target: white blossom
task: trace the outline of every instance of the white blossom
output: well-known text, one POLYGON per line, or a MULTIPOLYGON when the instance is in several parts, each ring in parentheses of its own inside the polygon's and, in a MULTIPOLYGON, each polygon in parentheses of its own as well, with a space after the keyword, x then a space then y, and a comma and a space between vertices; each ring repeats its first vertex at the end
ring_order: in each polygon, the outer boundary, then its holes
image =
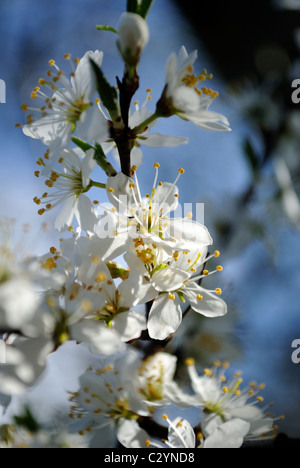
POLYGON ((133 430, 138 430, 138 425, 135 424, 139 416, 148 416, 149 413, 147 407, 142 401, 131 394, 126 387, 124 380, 124 374, 128 380, 126 361, 127 357, 126 355, 114 361, 107 360, 100 368, 89 368, 80 378, 80 387, 78 391, 73 393, 70 398, 72 405, 70 414, 71 422, 71 429, 83 435, 91 435, 90 448, 100 448, 113 446, 119 433, 124 433, 123 424, 126 420, 127 424, 125 430, 131 425, 133 430))
POLYGON ((211 435, 222 423, 234 420, 236 418, 249 423, 249 429, 246 438, 259 437, 263 434, 272 434, 275 430, 273 426, 274 418, 265 414, 265 410, 258 406, 264 399, 258 394, 266 386, 263 384, 259 385, 252 383, 248 386, 242 389, 243 380, 240 372, 235 373, 234 377, 229 381, 226 376, 227 363, 216 363, 215 367, 211 369, 205 369, 203 375, 199 376, 196 370, 193 359, 187 359, 188 371, 191 381, 192 387, 195 393, 194 398, 194 406, 201 408, 203 417, 201 425, 205 436, 211 435))
MULTIPOLYGON (((44 192, 41 197, 35 197, 34 202, 39 206, 44 206, 37 211, 41 215, 61 204, 62 208, 55 222, 55 228, 60 231, 69 228, 72 224, 75 215, 80 228, 86 231, 93 232, 94 228, 98 221, 97 211, 91 201, 85 194, 91 188, 91 181, 90 176, 92 171, 96 164, 94 157, 94 150, 90 149, 85 154, 79 150, 64 149, 56 156, 55 161, 51 160, 50 165, 51 169, 48 168, 48 160, 41 158, 37 161, 43 169, 42 173, 48 176, 45 185, 50 192, 44 192)), ((40 171, 36 171, 35 175, 40 176, 40 171)))
POLYGON ((76 70, 71 60, 70 54, 66 54, 64 58, 69 59, 72 67, 72 73, 70 79, 66 78, 63 71, 59 69, 54 60, 50 60, 48 65, 56 71, 49 70, 47 79, 43 78, 39 80, 39 85, 33 91, 31 95, 33 100, 42 100, 44 105, 35 107, 24 105, 22 106, 23 110, 33 112, 27 116, 27 123, 23 128, 24 134, 32 138, 39 139, 46 145, 50 145, 54 141, 59 148, 64 148, 68 145, 75 130, 78 137, 89 140, 94 140, 101 141, 107 138, 108 134, 108 129, 106 120, 98 110, 97 106, 92 104, 92 99, 96 89, 96 83, 94 73, 89 62, 91 58, 99 67, 102 63, 103 53, 98 51, 88 51, 77 63, 76 70), (41 117, 37 120, 34 119, 33 113, 40 113, 41 117))
POLYGON ((158 113, 170 115, 176 114, 185 120, 191 121, 200 128, 211 130, 230 130, 228 119, 221 114, 208 110, 214 98, 218 97, 218 93, 206 87, 198 88, 198 84, 203 81, 212 77, 205 70, 197 76, 193 72, 194 68, 193 66, 197 56, 197 51, 188 54, 184 46, 182 46, 177 57, 175 53, 171 54, 166 65, 166 83, 164 92, 158 104, 158 113))

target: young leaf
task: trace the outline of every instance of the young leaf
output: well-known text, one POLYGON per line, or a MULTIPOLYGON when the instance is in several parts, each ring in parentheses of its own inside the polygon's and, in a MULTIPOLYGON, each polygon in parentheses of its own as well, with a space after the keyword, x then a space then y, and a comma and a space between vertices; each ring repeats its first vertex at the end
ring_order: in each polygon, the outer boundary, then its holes
POLYGON ((94 147, 92 146, 88 143, 83 140, 80 139, 76 137, 72 137, 72 142, 77 145, 80 149, 85 152, 94 147))
POLYGON ((140 7, 138 12, 140 16, 144 18, 145 19, 154 1, 155 0, 142 0, 142 3, 140 7))
POLYGON ((96 143, 95 144, 95 151, 94 158, 97 163, 106 174, 110 177, 117 175, 117 173, 113 166, 109 162, 107 159, 105 154, 100 144, 96 143))
POLYGON ((115 88, 110 85, 107 79, 101 69, 94 61, 90 59, 91 64, 97 79, 97 89, 104 105, 110 113, 112 112, 113 114, 118 113, 118 103, 117 99, 118 99, 117 93, 115 88))
POLYGON ((137 13, 140 6, 140 1, 138 0, 127 0, 127 12, 136 13, 137 13))
POLYGON ((118 35, 118 31, 114 28, 110 26, 106 25, 98 25, 96 26, 97 30, 104 31, 109 31, 114 33, 118 35))

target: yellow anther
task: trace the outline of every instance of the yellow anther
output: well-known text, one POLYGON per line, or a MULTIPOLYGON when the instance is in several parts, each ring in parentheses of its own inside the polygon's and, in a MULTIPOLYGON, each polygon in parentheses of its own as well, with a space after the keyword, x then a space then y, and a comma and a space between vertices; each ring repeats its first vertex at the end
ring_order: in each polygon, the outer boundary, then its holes
POLYGON ((266 387, 267 386, 263 383, 261 384, 257 387, 261 390, 265 389, 266 387))
POLYGON ((168 418, 169 417, 165 414, 163 414, 162 417, 163 420, 167 420, 168 418))
POLYGON ((169 297, 170 300, 175 300, 175 295, 170 293, 168 297, 169 297))
POLYGON ((222 389, 224 393, 229 393, 229 388, 226 386, 225 385, 222 389))
POLYGON ((191 219, 193 215, 192 212, 188 212, 186 215, 187 220, 188 219, 191 219))
POLYGON ((130 183, 129 184, 129 188, 135 188, 135 184, 132 182, 130 183))
POLYGON ((203 275, 206 276, 210 273, 209 272, 208 270, 203 270, 203 275))
POLYGON ((183 168, 179 168, 178 171, 180 174, 184 174, 185 170, 183 168))
POLYGON ((230 367, 230 363, 228 361, 224 361, 222 364, 222 366, 225 370, 226 369, 230 367))
POLYGON ((220 255, 220 252, 217 250, 215 250, 214 255, 217 259, 220 255))
POLYGON ((191 358, 187 358, 185 361, 185 363, 187 366, 191 366, 195 364, 195 360, 194 359, 190 357, 191 358))
POLYGON ((221 295, 222 293, 222 289, 220 288, 216 288, 215 291, 217 295, 221 295))
POLYGON ((40 209, 39 211, 38 209, 38 214, 41 215, 43 215, 44 214, 46 210, 44 209, 40 209))
POLYGON ((66 59, 70 59, 71 58, 71 54, 70 53, 66 53, 65 55, 64 53, 64 58, 66 59))
POLYGON ((55 61, 53 59, 49 61, 49 66, 54 66, 55 65, 55 61))
POLYGON ((196 297, 198 298, 196 299, 200 301, 203 300, 203 296, 199 294, 198 293, 196 297))
POLYGON ((152 89, 150 88, 149 88, 145 91, 148 93, 152 93, 152 89))
POLYGON ((210 369, 207 368, 203 370, 204 375, 211 376, 213 373, 214 372, 210 369))
POLYGON ((108 187, 108 192, 110 193, 114 193, 114 189, 110 187, 109 189, 108 187))
POLYGON ((223 267, 220 265, 216 267, 216 270, 219 271, 223 271, 223 267))
POLYGON ((28 110, 28 105, 27 104, 23 104, 22 106, 21 104, 21 110, 26 111, 28 110))
POLYGON ((159 168, 160 166, 160 164, 156 162, 155 164, 154 162, 154 168, 159 168))
POLYGON ((149 441, 151 440, 146 440, 145 443, 146 447, 149 447, 151 442, 149 441))
POLYGON ((264 400, 264 398, 260 396, 259 396, 255 398, 258 400, 256 401, 263 402, 264 400))

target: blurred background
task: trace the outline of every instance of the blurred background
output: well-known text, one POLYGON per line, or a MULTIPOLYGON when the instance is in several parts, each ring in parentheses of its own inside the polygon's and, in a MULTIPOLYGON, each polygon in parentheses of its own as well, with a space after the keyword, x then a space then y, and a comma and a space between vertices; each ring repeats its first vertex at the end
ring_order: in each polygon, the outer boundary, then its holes
MULTIPOLYGON (((181 203, 205 203, 205 222, 214 239, 214 247, 221 251, 220 263, 225 267, 223 273, 210 279, 214 288, 217 280, 230 311, 225 318, 210 321, 190 312, 171 348, 181 359, 193 355, 200 367, 207 367, 218 359, 229 361, 233 370, 243 370, 244 382, 253 381, 266 383, 265 402, 274 402, 274 413, 286 415, 279 428, 291 437, 300 437, 300 365, 292 362, 292 341, 300 337, 300 105, 292 102, 292 81, 300 77, 300 0, 244 0, 238 9, 235 2, 201 2, 200 12, 196 12, 191 2, 180 0, 156 0, 148 17, 151 37, 140 64, 140 88, 137 97, 143 103, 147 87, 153 90, 149 108, 153 109, 164 85, 165 63, 170 53, 185 45, 189 53, 198 48, 197 73, 205 68, 215 76, 210 86, 221 94, 212 105, 212 110, 223 113, 230 121, 232 132, 211 132, 200 130, 191 124, 174 117, 160 121, 157 131, 189 138, 190 144, 176 148, 144 150, 144 165, 139 171, 139 182, 147 192, 154 178, 153 162, 160 161, 160 180, 172 181, 176 178, 178 166, 187 170, 179 183, 181 203)), ((44 191, 43 182, 34 177, 35 163, 46 149, 41 143, 27 138, 14 124, 24 122, 25 116, 19 106, 30 101, 30 94, 40 77, 44 77, 52 58, 67 72, 68 66, 63 57, 66 52, 80 58, 88 50, 104 50, 103 70, 114 85, 116 76, 122 77, 122 63, 116 49, 114 33, 96 31, 96 24, 108 24, 117 28, 119 15, 127 8, 125 0, 0 0, 0 78, 6 82, 6 103, 0 103, 0 217, 15 218, 21 232, 23 224, 29 224, 36 254, 42 254, 62 236, 52 229, 56 212, 40 218, 32 199, 44 191), (47 231, 40 229, 42 221, 50 225, 47 231)), ((64 408, 64 390, 76 387, 77 372, 86 365, 71 345, 59 350, 58 358, 50 357, 49 367, 37 390, 33 390, 26 398, 37 406, 40 414, 46 415, 50 406, 64 408)), ((179 377, 184 378, 184 370, 179 370, 179 377)))

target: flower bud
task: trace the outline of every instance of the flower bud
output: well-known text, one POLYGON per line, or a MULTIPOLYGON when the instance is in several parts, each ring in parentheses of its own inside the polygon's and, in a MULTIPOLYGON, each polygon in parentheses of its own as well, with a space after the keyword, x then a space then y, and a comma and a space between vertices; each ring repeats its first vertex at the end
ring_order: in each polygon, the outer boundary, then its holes
POLYGON ((149 31, 147 23, 140 15, 134 13, 126 12, 121 15, 118 29, 119 37, 117 43, 121 54, 125 62, 126 63, 131 66, 136 66, 140 60, 140 56, 149 39, 149 31))

